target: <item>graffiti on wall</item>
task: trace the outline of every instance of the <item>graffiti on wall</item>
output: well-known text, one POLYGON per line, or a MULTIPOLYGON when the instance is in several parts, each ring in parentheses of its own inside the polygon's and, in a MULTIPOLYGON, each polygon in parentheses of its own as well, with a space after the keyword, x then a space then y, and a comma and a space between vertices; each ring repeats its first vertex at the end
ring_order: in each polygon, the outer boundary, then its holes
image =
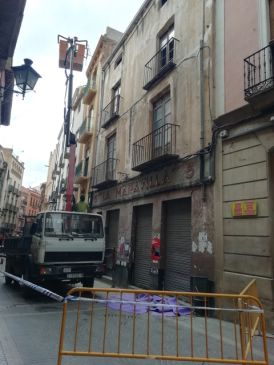
POLYGON ((125 262, 129 262, 130 254, 130 245, 128 239, 127 241, 124 235, 121 235, 119 239, 117 250, 117 253, 116 260, 125 262))
POLYGON ((195 253, 195 252, 202 253, 207 253, 211 255, 213 254, 213 247, 211 241, 209 241, 207 234, 207 232, 201 231, 203 232, 199 232, 197 242, 193 241, 192 244, 192 252, 195 253))
POLYGON ((160 259, 160 243, 161 245, 160 238, 160 233, 154 233, 153 236, 152 240, 151 253, 151 258, 153 262, 158 262, 160 259))

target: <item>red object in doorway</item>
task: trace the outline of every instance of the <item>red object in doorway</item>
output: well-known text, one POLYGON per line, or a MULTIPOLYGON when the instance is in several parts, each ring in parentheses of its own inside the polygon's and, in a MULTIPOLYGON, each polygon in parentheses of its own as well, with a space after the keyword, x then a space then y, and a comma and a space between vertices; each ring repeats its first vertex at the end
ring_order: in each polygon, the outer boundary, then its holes
POLYGON ((153 261, 159 261, 160 259, 160 238, 156 237, 155 236, 152 240, 151 255, 152 262, 153 261))

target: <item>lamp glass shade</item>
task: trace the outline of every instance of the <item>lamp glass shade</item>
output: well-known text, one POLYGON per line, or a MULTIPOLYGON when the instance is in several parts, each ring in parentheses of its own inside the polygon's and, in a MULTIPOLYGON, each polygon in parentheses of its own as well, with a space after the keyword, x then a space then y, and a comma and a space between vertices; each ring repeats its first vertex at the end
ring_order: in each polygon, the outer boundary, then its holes
POLYGON ((16 84, 18 88, 24 92, 29 90, 33 90, 35 86, 37 81, 41 76, 31 67, 32 61, 26 59, 24 65, 20 66, 12 67, 14 74, 16 84))
POLYGON ((30 90, 33 90, 38 80, 41 76, 31 67, 29 67, 27 75, 26 84, 27 85, 26 88, 30 90))
POLYGON ((19 89, 23 90, 25 85, 26 85, 27 75, 28 71, 26 70, 24 66, 19 66, 17 67, 13 67, 14 74, 16 85, 17 85, 19 89))

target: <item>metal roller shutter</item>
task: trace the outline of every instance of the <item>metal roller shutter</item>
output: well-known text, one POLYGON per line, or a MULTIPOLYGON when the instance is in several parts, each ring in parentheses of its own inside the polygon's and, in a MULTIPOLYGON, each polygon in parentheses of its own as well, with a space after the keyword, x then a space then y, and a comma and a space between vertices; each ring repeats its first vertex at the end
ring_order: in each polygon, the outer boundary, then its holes
POLYGON ((106 236, 106 248, 116 248, 118 244, 118 238, 119 218, 119 210, 109 210, 111 211, 107 211, 107 224, 108 232, 106 236))
POLYGON ((151 263, 151 251, 152 229, 152 217, 153 205, 144 205, 136 208, 136 233, 135 250, 135 254, 134 277, 135 285, 141 288, 146 288, 148 289, 152 287, 152 282, 150 273, 151 263))
POLYGON ((191 199, 189 198, 183 199, 173 200, 166 203, 166 256, 165 279, 165 290, 190 291, 191 264, 191 241, 192 243, 191 234, 191 199))
POLYGON ((111 211, 107 211, 107 220, 106 218, 107 224, 106 245, 106 254, 105 258, 106 268, 108 272, 112 269, 113 263, 113 248, 117 248, 118 242, 119 217, 119 210, 109 210, 111 211))

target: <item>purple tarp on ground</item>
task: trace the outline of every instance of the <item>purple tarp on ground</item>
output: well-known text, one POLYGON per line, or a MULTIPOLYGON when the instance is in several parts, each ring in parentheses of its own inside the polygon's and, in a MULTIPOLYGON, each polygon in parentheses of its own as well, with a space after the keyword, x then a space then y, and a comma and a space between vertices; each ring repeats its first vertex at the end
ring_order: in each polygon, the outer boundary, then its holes
POLYGON ((109 308, 116 310, 120 310, 124 312, 131 313, 141 314, 150 311, 154 313, 159 315, 172 316, 176 316, 176 314, 180 316, 190 314, 190 308, 182 305, 176 304, 176 297, 171 297, 165 296, 163 297, 154 295, 142 294, 137 295, 129 293, 123 293, 120 295, 111 295, 108 300, 108 304, 109 308))

